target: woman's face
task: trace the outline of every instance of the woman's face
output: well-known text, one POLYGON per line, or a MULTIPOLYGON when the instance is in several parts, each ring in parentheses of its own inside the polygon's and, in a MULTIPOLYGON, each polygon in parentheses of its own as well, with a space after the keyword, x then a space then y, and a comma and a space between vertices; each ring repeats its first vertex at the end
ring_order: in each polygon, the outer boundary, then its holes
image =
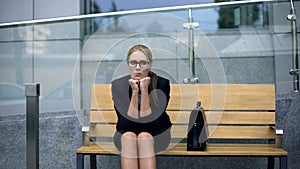
POLYGON ((135 51, 129 56, 128 65, 130 73, 132 79, 137 80, 143 79, 143 78, 147 77, 150 70, 151 64, 146 55, 140 51, 135 51))

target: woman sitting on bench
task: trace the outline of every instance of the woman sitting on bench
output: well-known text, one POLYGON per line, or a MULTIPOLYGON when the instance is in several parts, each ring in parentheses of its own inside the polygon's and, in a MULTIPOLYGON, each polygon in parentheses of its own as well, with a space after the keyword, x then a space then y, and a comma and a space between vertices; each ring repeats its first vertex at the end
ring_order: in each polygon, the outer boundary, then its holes
POLYGON ((169 100, 170 87, 169 80, 156 75, 155 73, 151 71, 152 59, 152 54, 148 47, 143 45, 136 45, 129 50, 127 56, 127 61, 130 74, 115 80, 112 83, 112 93, 114 104, 114 106, 118 119, 116 128, 117 130, 114 136, 114 141, 115 145, 121 152, 121 161, 123 169, 152 168, 156 168, 155 152, 164 151, 169 145, 171 138, 170 133, 171 123, 166 111, 169 100))

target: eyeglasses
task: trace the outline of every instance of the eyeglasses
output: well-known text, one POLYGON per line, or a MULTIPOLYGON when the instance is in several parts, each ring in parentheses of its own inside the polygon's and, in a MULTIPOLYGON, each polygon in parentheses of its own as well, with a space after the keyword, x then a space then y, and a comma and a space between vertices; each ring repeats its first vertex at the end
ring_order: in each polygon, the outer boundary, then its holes
POLYGON ((138 62, 139 61, 133 60, 131 60, 127 62, 128 66, 132 68, 136 67, 138 63, 141 68, 146 68, 150 62, 145 60, 142 60, 138 62))

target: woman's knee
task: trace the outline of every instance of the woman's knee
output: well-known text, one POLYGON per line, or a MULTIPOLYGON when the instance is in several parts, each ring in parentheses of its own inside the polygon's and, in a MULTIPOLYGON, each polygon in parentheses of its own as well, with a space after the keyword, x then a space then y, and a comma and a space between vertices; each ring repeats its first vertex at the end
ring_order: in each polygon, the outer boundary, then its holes
POLYGON ((133 141, 136 142, 137 136, 135 133, 131 132, 126 132, 122 135, 121 140, 122 144, 124 142, 128 142, 129 140, 129 142, 133 141))
POLYGON ((146 132, 142 132, 138 135, 138 139, 144 139, 153 140, 153 137, 150 133, 146 132))
POLYGON ((146 132, 141 132, 138 136, 138 144, 144 146, 153 146, 154 144, 154 139, 152 135, 150 133, 146 132))
POLYGON ((137 158, 137 135, 135 133, 131 132, 126 132, 122 135, 121 140, 122 147, 121 149, 121 153, 122 157, 131 158, 137 158))
POLYGON ((146 132, 143 132, 139 134, 138 137, 138 142, 139 146, 143 147, 147 146, 145 147, 153 147, 154 145, 154 139, 152 135, 150 133, 146 132))
POLYGON ((138 135, 138 140, 139 154, 140 158, 144 158, 153 157, 155 155, 154 150, 154 140, 153 136, 149 133, 145 132, 143 132, 138 135))

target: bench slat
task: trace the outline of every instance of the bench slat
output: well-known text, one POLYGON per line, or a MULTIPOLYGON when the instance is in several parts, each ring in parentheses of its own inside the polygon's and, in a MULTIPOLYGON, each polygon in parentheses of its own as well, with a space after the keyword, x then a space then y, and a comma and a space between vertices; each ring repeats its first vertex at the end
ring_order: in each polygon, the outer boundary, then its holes
MULTIPOLYGON (((274 92, 275 88, 273 84, 206 84, 196 84, 192 85, 188 84, 171 84, 171 98, 169 103, 168 110, 190 110, 195 107, 195 103, 199 100, 202 102, 202 106, 207 110, 275 110, 275 96, 274 92)), ((111 93, 111 84, 92 84, 91 103, 91 109, 96 110, 112 110, 113 104, 111 93)))
POLYGON ((112 99, 111 88, 111 84, 94 84, 92 85, 91 94, 91 109, 100 110, 113 110, 114 106, 112 99))
MULTIPOLYGON (((209 126, 210 139, 275 139, 275 131, 268 126, 209 126)), ((113 137, 113 136, 115 132, 115 125, 107 124, 95 124, 97 125, 91 127, 90 130, 90 137, 113 137)), ((172 127, 171 132, 171 137, 174 138, 186 138, 187 132, 187 125, 176 125, 172 127)))
MULTIPOLYGON (((206 111, 207 123, 210 124, 262 124, 275 125, 275 112, 214 112, 206 111)), ((91 111, 90 116, 90 122, 93 123, 116 123, 117 121, 117 117, 115 111, 91 111)), ((173 124, 188 124, 190 113, 190 111, 168 111, 168 114, 173 124)))
POLYGON ((188 156, 256 156, 254 157, 263 156, 286 156, 287 152, 282 149, 276 148, 273 143, 268 145, 264 144, 208 144, 207 147, 207 151, 186 151, 186 144, 182 143, 178 144, 174 145, 176 146, 169 145, 172 147, 169 151, 164 152, 159 155, 172 155, 179 156, 177 155, 188 156))
POLYGON ((179 85, 173 84, 171 87, 171 99, 169 104, 168 109, 173 110, 180 110, 185 109, 189 110, 190 108, 195 106, 196 101, 199 100, 202 102, 202 106, 207 110, 275 110, 275 102, 274 85, 264 84, 206 84, 189 85, 183 84, 179 85))
MULTIPOLYGON (((182 143, 177 144, 170 144, 168 151, 161 152, 159 155, 176 156, 287 156, 287 152, 281 149, 277 148, 273 144, 269 145, 263 144, 207 144, 207 151, 186 151, 186 144, 182 143)), ((115 147, 113 142, 93 142, 88 146, 83 146, 76 151, 77 153, 88 154, 105 154, 109 155, 116 154, 121 154, 115 147)))

